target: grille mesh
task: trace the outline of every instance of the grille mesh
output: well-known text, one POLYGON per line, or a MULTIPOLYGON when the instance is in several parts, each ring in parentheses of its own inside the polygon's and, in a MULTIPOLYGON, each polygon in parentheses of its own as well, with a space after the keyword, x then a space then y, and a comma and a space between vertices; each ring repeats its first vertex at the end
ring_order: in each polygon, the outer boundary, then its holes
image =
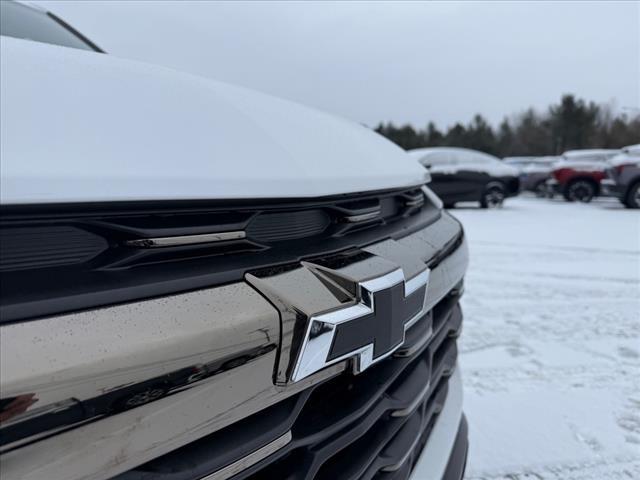
POLYGON ((39 268, 82 263, 92 258, 107 248, 107 242, 101 237, 75 227, 59 226, 51 227, 34 227, 0 230, 0 271, 20 270, 34 268, 39 268))
POLYGON ((303 211, 262 214, 258 215, 248 226, 247 231, 247 235, 251 238, 258 241, 269 242, 278 241, 308 237, 322 233, 330 224, 330 216, 321 209, 303 211))

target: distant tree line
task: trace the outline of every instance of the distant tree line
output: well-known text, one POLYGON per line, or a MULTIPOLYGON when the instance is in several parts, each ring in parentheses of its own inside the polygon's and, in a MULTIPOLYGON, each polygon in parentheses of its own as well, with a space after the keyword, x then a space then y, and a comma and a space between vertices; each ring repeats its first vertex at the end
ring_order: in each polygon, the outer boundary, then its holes
POLYGON ((423 129, 416 129, 410 125, 396 126, 392 123, 381 123, 374 129, 378 132, 405 149, 440 146, 464 147, 483 151, 500 157, 511 156, 532 156, 557 155, 569 149, 600 148, 620 148, 627 145, 640 143, 640 114, 631 115, 623 114, 614 115, 610 107, 578 99, 571 95, 564 95, 559 104, 550 106, 545 112, 539 113, 531 108, 522 113, 503 120, 497 129, 492 127, 481 114, 476 114, 469 124, 456 123, 445 131, 440 131, 432 121, 423 129))

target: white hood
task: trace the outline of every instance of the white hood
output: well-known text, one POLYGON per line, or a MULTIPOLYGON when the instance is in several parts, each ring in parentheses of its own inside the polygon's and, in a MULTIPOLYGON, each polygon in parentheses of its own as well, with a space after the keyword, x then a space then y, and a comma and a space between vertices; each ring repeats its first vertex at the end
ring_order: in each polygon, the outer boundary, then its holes
POLYGON ((418 185, 427 181, 428 173, 402 150, 365 127, 286 101, 244 89, 163 68, 85 51, 2 37, 1 64, 1 199, 2 204, 149 200, 313 197, 418 185))

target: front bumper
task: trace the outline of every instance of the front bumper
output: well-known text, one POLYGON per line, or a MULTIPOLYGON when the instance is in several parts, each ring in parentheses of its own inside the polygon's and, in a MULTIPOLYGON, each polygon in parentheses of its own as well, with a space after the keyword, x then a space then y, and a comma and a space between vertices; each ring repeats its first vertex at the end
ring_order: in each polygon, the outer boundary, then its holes
POLYGON ((469 446, 468 433, 468 424, 465 416, 463 414, 460 424, 452 452, 444 475, 442 480, 462 480, 466 470, 469 446))
MULTIPOLYGON (((288 387, 273 383, 281 328, 278 311, 255 290, 243 282, 203 290, 2 326, 1 344, 3 392, 38 399, 37 406, 8 425, 22 436, 2 454, 3 479, 96 479, 187 478, 245 478, 266 468, 288 469, 287 458, 314 454, 308 475, 337 454, 327 449, 321 458, 309 445, 329 434, 344 449, 357 440, 348 435, 364 434, 375 429, 388 435, 403 435, 393 449, 381 446, 374 459, 378 468, 410 473, 410 461, 424 445, 423 458, 439 458, 445 473, 455 440, 448 417, 460 423, 461 403, 459 375, 455 368, 457 352, 455 342, 462 321, 458 300, 468 260, 467 246, 458 222, 444 212, 436 222, 410 235, 367 247, 367 255, 379 256, 378 264, 402 263, 418 254, 419 261, 432 267, 425 305, 429 313, 407 333, 406 349, 357 376, 343 375, 350 362, 342 361, 288 387), (345 423, 336 421, 315 432, 307 431, 327 416, 315 413, 326 404, 350 407, 343 412, 345 423), (152 402, 132 405, 130 400, 159 391, 163 394, 152 402), (359 398, 346 397, 337 402, 335 393, 362 392, 359 398), (390 424, 382 420, 388 411, 401 411, 390 424), (419 444, 413 441, 415 432, 420 433, 419 444), (47 431, 32 430, 48 424, 47 431), (431 378, 426 390, 423 379, 431 378), (431 325, 434 334, 425 336, 431 325), (394 382, 401 377, 411 382, 394 382), (321 394, 324 387, 331 395, 321 394)), ((281 274, 299 272, 300 267, 281 274)))

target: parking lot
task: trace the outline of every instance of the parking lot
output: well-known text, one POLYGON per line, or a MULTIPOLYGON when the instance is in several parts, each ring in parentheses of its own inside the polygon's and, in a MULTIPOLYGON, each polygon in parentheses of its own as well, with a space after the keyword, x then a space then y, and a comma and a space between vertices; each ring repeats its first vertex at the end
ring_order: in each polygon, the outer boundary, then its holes
POLYGON ((464 301, 465 323, 461 346, 461 362, 465 385, 465 408, 470 424, 470 449, 467 479, 621 479, 640 478, 640 213, 622 208, 614 199, 602 199, 586 205, 522 197, 508 201, 502 210, 482 210, 472 205, 451 210, 463 223, 469 239, 471 258, 464 301))

